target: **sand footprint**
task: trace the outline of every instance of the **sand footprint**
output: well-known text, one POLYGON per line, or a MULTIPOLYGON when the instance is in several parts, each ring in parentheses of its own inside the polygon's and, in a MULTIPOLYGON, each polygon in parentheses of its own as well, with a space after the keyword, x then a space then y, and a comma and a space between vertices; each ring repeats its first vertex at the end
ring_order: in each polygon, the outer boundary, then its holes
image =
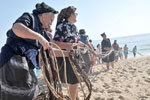
POLYGON ((121 95, 117 98, 119 98, 119 100, 125 100, 125 98, 121 95))
POLYGON ((150 68, 147 72, 148 75, 150 75, 150 68))
POLYGON ((101 100, 101 98, 100 97, 96 97, 96 98, 93 99, 95 100, 101 100))
POLYGON ((112 96, 111 98, 107 98, 107 100, 114 100, 114 98, 112 96))
POLYGON ((116 90, 112 89, 114 90, 109 89, 111 90, 107 90, 107 93, 115 93, 120 94, 121 92, 122 91, 116 90))
POLYGON ((145 79, 145 83, 146 82, 150 83, 150 78, 146 78, 148 79, 145 79))

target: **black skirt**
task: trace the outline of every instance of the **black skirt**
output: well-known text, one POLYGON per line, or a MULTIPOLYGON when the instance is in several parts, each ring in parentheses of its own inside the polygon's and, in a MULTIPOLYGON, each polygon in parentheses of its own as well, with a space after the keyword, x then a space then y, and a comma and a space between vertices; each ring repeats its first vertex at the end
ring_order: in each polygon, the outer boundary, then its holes
POLYGON ((27 62, 26 58, 25 57, 17 56, 19 55, 14 55, 8 62, 1 67, 0 68, 0 100, 31 100, 39 94, 38 84, 37 79, 33 71, 33 69, 30 69, 29 66, 30 66, 27 62))
MULTIPOLYGON (((75 74, 69 61, 68 57, 66 57, 66 70, 67 78, 67 82, 70 84, 75 84, 79 83, 77 78, 75 74)), ((63 58, 62 57, 58 57, 57 59, 59 68, 59 72, 62 83, 65 83, 64 72, 64 65, 63 58)))
POLYGON ((102 61, 107 63, 112 62, 115 60, 115 55, 114 50, 110 55, 102 59, 102 61))

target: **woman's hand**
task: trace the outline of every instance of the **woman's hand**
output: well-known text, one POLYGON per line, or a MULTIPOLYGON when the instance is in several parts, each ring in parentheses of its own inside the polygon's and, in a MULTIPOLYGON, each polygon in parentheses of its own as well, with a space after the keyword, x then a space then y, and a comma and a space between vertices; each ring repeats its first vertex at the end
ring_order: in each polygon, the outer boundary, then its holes
POLYGON ((43 46, 44 50, 50 49, 49 48, 49 43, 43 36, 39 34, 38 40, 41 45, 43 46))

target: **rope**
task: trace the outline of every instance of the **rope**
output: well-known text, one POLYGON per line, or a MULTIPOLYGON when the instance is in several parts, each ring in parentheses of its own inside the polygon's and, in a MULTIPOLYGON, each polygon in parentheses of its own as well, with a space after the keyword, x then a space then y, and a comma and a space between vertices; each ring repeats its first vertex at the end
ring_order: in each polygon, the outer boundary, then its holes
POLYGON ((88 45, 85 44, 84 46, 87 47, 82 49, 88 50, 94 55, 97 57, 101 58, 105 58, 111 54, 114 50, 115 49, 112 49, 106 52, 101 52, 100 54, 96 53, 93 49, 89 48, 88 45))
MULTIPOLYGON (((60 47, 56 44, 52 42, 50 42, 51 44, 55 45, 61 52, 63 57, 63 62, 64 62, 64 79, 65 79, 66 87, 70 98, 71 100, 71 95, 69 91, 69 87, 68 84, 67 84, 68 82, 67 82, 67 74, 66 74, 66 60, 65 60, 65 57, 63 52, 60 47)), ((56 61, 57 73, 59 73, 59 70, 58 70, 58 64, 57 63, 56 57, 54 52, 54 56, 56 61)), ((60 78, 60 77, 59 77, 60 78)), ((59 80, 60 80, 60 79, 59 80)))
POLYGON ((84 100, 85 100, 86 96, 85 91, 84 93, 83 87, 81 83, 81 81, 79 77, 78 73, 76 69, 76 67, 73 62, 72 62, 70 57, 69 56, 69 61, 72 66, 74 72, 78 80, 82 90, 84 96, 84 100))
MULTIPOLYGON (((64 99, 62 91, 62 87, 60 79, 58 66, 56 56, 52 47, 50 47, 50 50, 52 50, 53 58, 54 56, 54 60, 56 67, 57 78, 58 76, 57 80, 58 78, 59 88, 59 93, 60 91, 59 95, 50 83, 47 78, 45 74, 45 66, 46 68, 49 72, 51 72, 47 69, 50 69, 50 65, 49 65, 46 53, 43 49, 42 51, 42 48, 40 48, 39 55, 39 64, 44 78, 47 85, 54 96, 58 99, 63 100, 64 99), (42 65, 41 62, 41 58, 44 59, 45 59, 45 61, 46 65, 42 65), (42 57, 42 53, 43 55, 45 57, 42 57)), ((63 52, 60 48, 59 46, 58 46, 54 43, 50 42, 50 44, 55 45, 61 52, 63 57, 64 65, 64 73, 66 85, 68 92, 70 100, 71 98, 71 97, 68 86, 67 82, 66 71, 66 64, 65 57, 63 52)), ((49 54, 51 53, 49 52, 48 52, 49 54)), ((53 79, 50 80, 53 81, 53 79)))
MULTIPOLYGON (((62 84, 60 78, 58 64, 56 57, 56 55, 53 48, 50 46, 48 53, 49 55, 47 56, 46 50, 45 52, 42 48, 40 48, 39 55, 39 63, 41 70, 42 73, 46 83, 48 87, 52 93, 57 99, 64 100, 64 98, 62 90, 62 84), (57 92, 53 87, 47 77, 45 73, 47 69, 50 76, 50 80, 53 82, 57 81, 55 80, 54 79, 52 75, 50 74, 52 74, 51 70, 52 72, 52 67, 56 66, 54 67, 56 67, 56 71, 59 90, 57 92), (53 59, 51 59, 54 63, 51 64, 55 66, 50 66, 50 62, 49 62, 48 58, 49 56, 49 59, 53 57, 55 58, 53 59), (50 49, 52 52, 52 57, 50 57, 51 51, 50 53, 50 49), (40 62, 44 61, 43 62, 43 63, 40 62)), ((74 56, 69 56, 69 61, 72 66, 74 72, 79 82, 84 96, 84 100, 89 100, 91 95, 92 87, 91 83, 87 76, 84 72, 80 67, 78 62, 75 60, 79 59, 73 55, 74 56), (86 84, 88 88, 89 92, 89 96, 88 94, 87 98, 82 85, 81 82, 79 75, 79 73, 86 84)), ((71 99, 71 95, 69 91, 69 87, 67 83, 69 82, 67 82, 66 67, 66 62, 64 54, 60 47, 56 44, 52 42, 48 43, 51 45, 55 45, 56 48, 61 51, 62 57, 63 57, 64 67, 64 77, 66 85, 65 85, 67 89, 69 95, 69 99, 71 99)), ((85 45, 86 48, 83 49, 88 49, 91 53, 98 57, 103 58, 104 58, 110 55, 113 50, 111 49, 110 51, 103 53, 99 54, 95 53, 95 51, 87 47, 89 46, 85 45)), ((76 55, 78 51, 80 58, 81 56, 81 60, 83 60, 83 59, 80 53, 81 53, 81 51, 78 47, 78 49, 72 49, 76 51, 74 52, 76 55)), ((77 44, 73 44, 72 47, 73 48, 78 46, 77 44)), ((56 83, 53 84, 56 85, 56 83)))
MULTIPOLYGON (((136 53, 140 55, 140 56, 144 56, 144 55, 136 51, 136 53)), ((128 51, 133 53, 133 51, 129 50, 128 51)))
MULTIPOLYGON (((46 83, 50 90, 57 99, 59 99, 63 100, 63 98, 59 95, 57 93, 54 88, 53 88, 48 80, 46 75, 45 74, 45 66, 47 69, 47 65, 42 67, 41 61, 40 60, 42 56, 41 53, 42 49, 41 51, 42 47, 40 50, 39 57, 39 63, 41 70, 42 73, 46 83)), ((46 56, 45 58, 47 59, 46 56)), ((45 52, 45 51, 44 50, 44 52, 45 52)), ((45 55, 44 54, 44 56, 45 56, 45 55)))
MULTIPOLYGON (((80 55, 81 50, 79 49, 81 48, 79 48, 73 49, 74 53, 73 51, 74 54, 73 55, 69 57, 70 65, 71 63, 74 72, 80 84, 81 88, 82 91, 84 96, 84 100, 89 100, 91 95, 92 90, 92 86, 90 81, 84 71, 80 68, 79 63, 80 59, 76 56, 78 56, 79 53, 80 55), (83 80, 86 84, 86 86, 88 87, 89 93, 87 97, 84 91, 83 87, 81 83, 81 81, 79 77, 78 72, 80 74, 83 80)), ((74 46, 78 46, 76 45, 72 45, 72 49, 74 46)), ((79 55, 81 58, 83 56, 79 55)))

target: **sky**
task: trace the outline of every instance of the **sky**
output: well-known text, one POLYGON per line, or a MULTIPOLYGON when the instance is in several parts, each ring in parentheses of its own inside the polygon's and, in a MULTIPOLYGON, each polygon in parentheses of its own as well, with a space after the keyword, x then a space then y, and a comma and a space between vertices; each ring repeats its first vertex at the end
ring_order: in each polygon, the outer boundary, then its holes
MULTIPOLYGON (((0 48, 3 46, 6 41, 6 32, 11 28, 14 21, 25 12, 30 12, 30 14, 35 7, 35 4, 38 3, 44 2, 59 11, 64 8, 70 6, 75 6, 77 9, 78 16, 77 17, 77 22, 74 24, 76 25, 78 30, 81 29, 85 29, 87 34, 88 36, 89 34, 89 38, 93 40, 97 40, 101 39, 100 34, 103 32, 105 32, 109 38, 118 37, 148 33, 150 33, 150 0, 1 0, 0 9, 1 9, 0 22, 0 48)), ((56 15, 52 26, 53 30, 55 30, 57 15, 56 15)))

